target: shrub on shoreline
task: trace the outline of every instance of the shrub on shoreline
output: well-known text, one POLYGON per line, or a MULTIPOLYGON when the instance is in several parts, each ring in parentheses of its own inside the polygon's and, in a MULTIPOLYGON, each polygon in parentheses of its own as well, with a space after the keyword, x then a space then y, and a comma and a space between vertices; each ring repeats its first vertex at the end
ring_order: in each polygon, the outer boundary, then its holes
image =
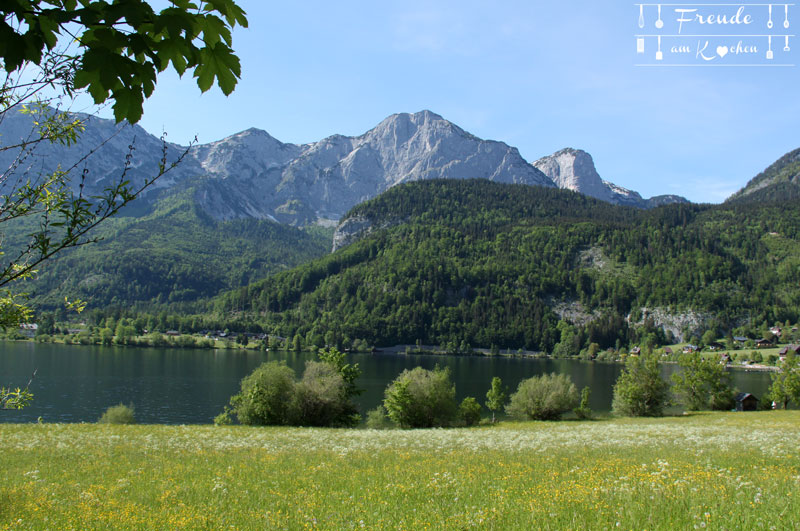
POLYGON ((508 414, 518 419, 541 420, 559 420, 563 414, 575 408, 579 402, 578 392, 569 375, 553 373, 527 379, 520 382, 516 392, 511 395, 509 405, 505 408, 508 414))
POLYGON ((98 423, 105 424, 136 424, 133 405, 125 405, 121 403, 118 405, 109 407, 103 414, 98 421, 98 423))

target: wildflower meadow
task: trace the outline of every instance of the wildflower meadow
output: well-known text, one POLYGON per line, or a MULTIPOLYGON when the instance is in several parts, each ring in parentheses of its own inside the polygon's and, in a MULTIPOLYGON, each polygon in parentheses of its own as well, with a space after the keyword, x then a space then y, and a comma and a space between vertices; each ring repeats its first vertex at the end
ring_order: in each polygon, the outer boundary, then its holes
POLYGON ((70 424, 0 425, 0 530, 189 529, 650 529, 800 529, 800 411, 751 413, 709 413, 657 419, 609 419, 586 421, 508 423, 467 429, 385 430, 70 424))

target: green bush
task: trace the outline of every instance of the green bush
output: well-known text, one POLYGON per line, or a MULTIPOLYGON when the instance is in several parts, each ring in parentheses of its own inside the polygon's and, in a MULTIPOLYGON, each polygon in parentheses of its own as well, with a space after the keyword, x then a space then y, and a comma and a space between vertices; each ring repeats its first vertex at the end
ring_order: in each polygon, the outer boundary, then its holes
POLYGON ((370 429, 385 429, 391 426, 391 424, 387 416, 385 408, 382 406, 377 406, 377 407, 367 412, 366 419, 366 427, 370 429))
POLYGON ((516 392, 511 395, 509 405, 505 408, 508 414, 519 419, 542 420, 559 420, 562 414, 571 410, 577 406, 579 402, 578 392, 569 375, 552 373, 524 380, 520 383, 516 392))
POLYGON ((450 426, 456 417, 458 407, 455 400, 455 388, 450 379, 449 369, 443 369, 437 366, 433 371, 418 367, 411 370, 405 370, 386 388, 384 406, 390 419, 402 428, 421 428, 450 426))
POLYGON ((114 424, 135 424, 136 422, 134 414, 134 409, 133 405, 126 406, 126 405, 120 403, 119 405, 110 407, 105 411, 98 421, 99 423, 114 424))
POLYGON ((627 359, 625 368, 615 384, 613 390, 612 408, 615 413, 624 416, 644 416, 653 417, 663 415, 663 411, 669 402, 670 392, 670 384, 661 377, 658 361, 654 356, 632 356, 627 359))
POLYGON ((231 425, 233 421, 228 410, 226 410, 221 413, 215 417, 213 421, 215 426, 226 426, 231 425))
POLYGON ((343 353, 331 348, 319 352, 322 362, 308 361, 301 381, 296 381, 294 371, 283 362, 272 361, 264 363, 241 381, 241 392, 231 398, 229 407, 219 420, 224 421, 224 415, 234 415, 241 424, 254 425, 281 425, 349 427, 357 424, 360 418, 351 398, 360 393, 354 382, 361 373, 357 365, 348 364, 343 353))
POLYGON ((343 427, 355 425, 359 421, 355 405, 349 400, 347 385, 341 373, 337 371, 335 367, 327 363, 308 361, 302 380, 296 385, 292 407, 291 417, 291 423, 296 425, 313 426, 339 426, 343 427))
POLYGON ((478 424, 481 419, 481 406, 475 398, 471 397, 466 397, 459 407, 459 416, 461 421, 467 426, 473 426, 478 424))
POLYGON ((232 412, 241 424, 252 425, 290 425, 293 416, 292 409, 296 383, 294 371, 283 362, 272 361, 264 363, 241 381, 241 392, 231 398, 231 406, 232 412))

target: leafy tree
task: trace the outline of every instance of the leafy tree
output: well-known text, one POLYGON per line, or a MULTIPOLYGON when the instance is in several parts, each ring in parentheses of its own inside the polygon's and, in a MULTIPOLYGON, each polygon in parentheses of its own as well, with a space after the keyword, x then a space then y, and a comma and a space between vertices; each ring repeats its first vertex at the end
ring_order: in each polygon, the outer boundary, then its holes
POLYGON ((590 393, 591 391, 588 386, 582 389, 581 394, 581 398, 579 406, 574 410, 575 413, 578 418, 584 420, 592 418, 592 411, 589 402, 590 393))
POLYGON ((486 406, 492 413, 492 423, 496 423, 495 413, 502 410, 504 408, 507 396, 507 388, 503 386, 501 378, 497 377, 493 377, 490 390, 486 394, 487 401, 486 402, 486 406))
POLYGON ((103 345, 111 345, 113 341, 114 333, 111 329, 106 327, 100 330, 100 340, 103 345))
POLYGON ((728 410, 732 408, 734 403, 734 391, 730 382, 730 378, 723 365, 717 359, 704 359, 700 353, 689 353, 681 356, 678 361, 681 371, 672 375, 675 392, 689 411, 695 411, 708 409, 721 410, 728 410))
POLYGON ((455 387, 451 381, 449 369, 443 369, 437 366, 434 370, 427 370, 421 367, 417 367, 411 370, 406 369, 388 386, 385 392, 384 406, 390 419, 402 428, 418 428, 443 427, 451 425, 457 414, 457 405, 455 399, 455 387))
MULTIPOLYGON (((25 173, 15 176, 22 163, 41 143, 73 144, 84 130, 81 119, 64 111, 80 93, 89 93, 97 104, 111 101, 116 121, 135 123, 141 118, 144 99, 153 94, 158 74, 170 67, 179 74, 192 71, 202 92, 208 90, 215 81, 226 95, 233 90, 241 73, 239 61, 232 51, 232 27, 248 25, 243 10, 232 0, 199 1, 175 0, 166 8, 156 12, 146 1, 13 0, 0 7, 0 55, 5 77, 0 83, 0 120, 13 111, 32 114, 34 128, 27 138, 0 146, 0 151, 18 150, 14 163, 0 175, 0 223, 32 217, 39 229, 0 268, 0 326, 13 326, 32 317, 23 294, 11 284, 31 277, 39 267, 63 250, 93 242, 90 231, 124 207, 183 158, 167 163, 166 144, 158 173, 133 186, 126 175, 131 164, 130 156, 118 178, 95 198, 83 193, 85 174, 72 183, 71 168, 59 168, 52 173, 29 177, 25 173)), ((85 304, 75 300, 67 306, 80 311, 85 304)))
POLYGON ((705 331, 701 339, 701 346, 707 346, 715 342, 717 338, 717 334, 714 330, 708 329, 710 330, 705 331))
POLYGON ((195 3, 185 0, 174 0, 169 7, 157 12, 146 1, 34 0, 17 0, 4 3, 0 25, 0 53, 5 71, 9 74, 23 71, 30 64, 41 66, 41 78, 34 87, 58 82, 69 96, 76 90, 85 89, 98 105, 112 98, 115 118, 135 123, 141 118, 143 101, 152 94, 159 74, 171 66, 180 75, 191 69, 201 91, 207 91, 215 81, 226 96, 233 91, 241 74, 240 62, 232 50, 232 28, 238 25, 247 26, 246 13, 232 0, 201 0, 195 3), (68 39, 76 43, 78 50, 59 48, 59 41, 68 39))
POLYGON ((559 420, 562 414, 575 408, 579 400, 577 390, 569 375, 552 373, 526 379, 520 382, 516 392, 511 395, 509 405, 505 408, 508 414, 519 419, 542 420, 559 420))
POLYGON ((241 424, 256 425, 287 425, 291 423, 293 413, 291 408, 293 404, 296 384, 294 371, 283 362, 272 361, 264 363, 241 381, 241 391, 230 399, 230 412, 234 414, 241 424))
POLYGON ((307 426, 354 426, 359 420, 356 407, 352 402, 348 393, 348 386, 341 372, 332 364, 308 361, 302 378, 295 388, 292 407, 292 424, 307 426))
POLYGON ((663 415, 663 411, 669 401, 669 383, 661 377, 658 360, 654 355, 628 356, 623 372, 617 380, 613 389, 612 409, 615 413, 625 416, 646 416, 651 417, 663 415))
POLYGON ((361 376, 361 370, 358 364, 351 364, 347 362, 345 353, 333 347, 319 349, 318 356, 322 362, 332 367, 335 371, 341 375, 345 386, 345 395, 348 400, 361 394, 364 390, 357 387, 356 380, 361 376))
POLYGON ((137 334, 135 328, 127 324, 126 325, 126 320, 120 319, 117 324, 114 334, 114 342, 118 344, 123 345, 128 344, 131 339, 137 334))
MULTIPOLYGON (((158 13, 145 1, 13 0, 0 6, 0 57, 5 75, 0 84, 0 122, 10 111, 32 114, 35 128, 23 141, 0 145, 0 151, 19 151, 12 166, 0 174, 0 223, 32 217, 39 226, 27 242, 0 266, 0 326, 13 327, 32 318, 26 294, 15 287, 17 282, 32 278, 40 266, 62 251, 96 241, 88 234, 102 222, 117 213, 181 160, 167 164, 166 145, 158 173, 138 185, 131 185, 127 179, 130 158, 116 181, 95 198, 83 195, 84 176, 70 188, 70 168, 59 168, 52 173, 33 177, 14 176, 20 165, 43 142, 72 145, 84 129, 81 120, 51 106, 67 107, 80 92, 88 92, 97 104, 111 100, 116 121, 139 122, 144 100, 153 93, 158 75, 171 66, 180 75, 191 69, 202 92, 216 83, 226 95, 232 92, 242 71, 232 48, 232 27, 248 25, 244 11, 231 0, 198 1, 176 0, 158 13), (41 97, 47 90, 55 94, 49 98, 41 97)), ((21 396, 1 395, 20 407, 29 401, 31 394, 25 389, 21 396)), ((65 300, 67 308, 82 312, 85 302, 65 300)))
POLYGON ((322 362, 308 361, 300 382, 296 381, 294 371, 283 362, 265 362, 242 380, 240 392, 231 398, 229 407, 214 421, 218 424, 226 424, 232 413, 241 424, 259 425, 341 426, 350 428, 360 421, 352 398, 361 392, 354 384, 360 373, 358 366, 346 363, 343 354, 334 349, 322 349, 319 354, 322 362))
POLYGON ((466 397, 461 403, 459 407, 459 416, 462 422, 467 426, 474 426, 480 422, 481 414, 481 406, 475 398, 471 397, 466 397))
POLYGON ((800 405, 800 359, 793 352, 789 352, 781 366, 779 371, 772 374, 772 383, 769 393, 769 398, 773 401, 782 405, 783 409, 787 408, 790 401, 800 405))

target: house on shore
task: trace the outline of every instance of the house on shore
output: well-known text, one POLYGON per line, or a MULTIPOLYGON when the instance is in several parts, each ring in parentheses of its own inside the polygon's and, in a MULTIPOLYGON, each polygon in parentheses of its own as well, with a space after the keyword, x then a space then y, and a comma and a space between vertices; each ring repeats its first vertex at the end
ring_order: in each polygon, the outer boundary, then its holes
POLYGON ((36 334, 38 330, 38 324, 34 323, 24 323, 20 325, 20 332, 24 337, 29 338, 33 338, 36 334))
POLYGON ((789 345, 782 348, 778 353, 780 361, 784 361, 789 353, 793 353, 795 355, 800 355, 800 345, 789 345))
POLYGON ((736 411, 757 411, 759 399, 750 393, 739 392, 735 397, 736 411))

